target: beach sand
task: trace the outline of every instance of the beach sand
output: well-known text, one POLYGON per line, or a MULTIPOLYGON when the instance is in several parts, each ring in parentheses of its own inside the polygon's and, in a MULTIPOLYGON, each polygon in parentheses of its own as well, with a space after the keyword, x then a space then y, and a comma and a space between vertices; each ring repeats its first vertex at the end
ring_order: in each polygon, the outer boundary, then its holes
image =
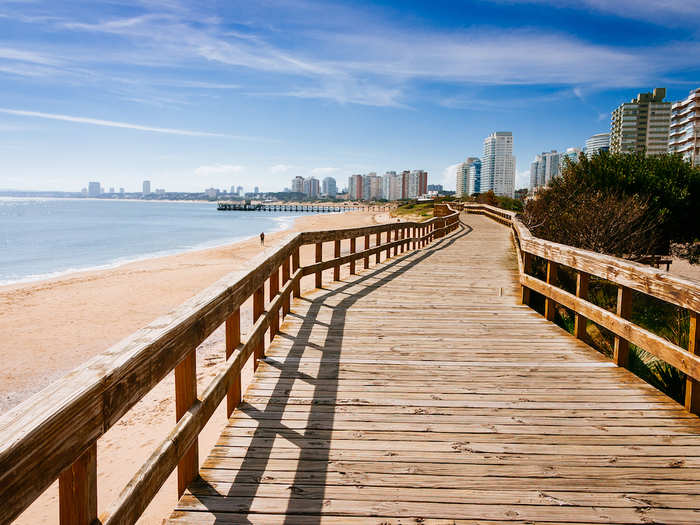
MULTIPOLYGON (((141 261, 106 270, 81 272, 46 281, 0 287, 0 351, 4 365, 0 371, 0 412, 4 412, 37 392, 69 371, 188 299, 228 273, 236 270, 261 251, 259 239, 250 239, 233 245, 141 261)), ((171 373, 98 441, 98 508, 100 513, 108 510, 128 481, 170 431, 175 420, 173 374, 171 373)), ((350 212, 342 214, 322 214, 297 218, 291 230, 266 234, 266 247, 273 246, 291 232, 371 225, 392 220, 387 213, 350 212)), ((197 354, 198 387, 200 392, 209 383, 224 360, 224 334, 222 326, 199 347, 197 354)), ((17 523, 58 523, 57 483, 56 482, 18 519, 17 523)), ((176 477, 173 473, 139 521, 144 524, 161 524, 177 500, 176 477)), ((199 445, 200 463, 215 443, 225 422, 224 401, 200 436, 199 445)), ((246 303, 241 309, 243 335, 252 323, 251 305, 246 303)), ((302 265, 313 262, 313 245, 301 249, 302 265)), ((313 288, 313 275, 302 280, 302 288, 313 288)), ((324 259, 332 257, 332 243, 325 243, 324 259)), ((250 362, 244 374, 244 384, 252 375, 250 362)))

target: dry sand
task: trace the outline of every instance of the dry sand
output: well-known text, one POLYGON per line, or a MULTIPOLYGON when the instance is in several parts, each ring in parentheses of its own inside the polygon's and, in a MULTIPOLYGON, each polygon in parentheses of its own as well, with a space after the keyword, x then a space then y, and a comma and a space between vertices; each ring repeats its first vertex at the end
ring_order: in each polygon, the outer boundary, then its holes
MULTIPOLYGON (((0 371, 0 412, 4 412, 40 390, 67 372, 178 305, 228 273, 236 270, 261 251, 260 242, 254 239, 229 246, 140 261, 108 270, 75 273, 58 279, 20 285, 0 287, 0 349, 4 365, 0 371)), ((98 441, 98 507, 100 513, 106 511, 132 476, 170 430, 174 421, 174 382, 172 373, 98 441)), ((392 220, 387 213, 353 212, 299 217, 291 230, 267 235, 266 247, 273 246, 292 231, 331 229, 375 224, 392 220)), ((203 343, 197 353, 198 380, 200 391, 208 384, 224 359, 223 326, 203 343)), ((19 519, 17 523, 58 523, 57 483, 54 483, 19 519)), ((173 473, 138 523, 160 524, 176 502, 176 478, 173 473)), ((224 402, 199 437, 200 462, 208 454, 225 422, 224 402)), ((241 308, 243 333, 251 324, 250 304, 241 308)), ((313 262, 313 246, 308 246, 301 249, 302 264, 313 262)), ((302 288, 313 288, 313 275, 302 280, 302 288)), ((324 259, 332 257, 332 243, 327 243, 324 259)), ((243 380, 250 377, 251 371, 246 369, 243 380)))

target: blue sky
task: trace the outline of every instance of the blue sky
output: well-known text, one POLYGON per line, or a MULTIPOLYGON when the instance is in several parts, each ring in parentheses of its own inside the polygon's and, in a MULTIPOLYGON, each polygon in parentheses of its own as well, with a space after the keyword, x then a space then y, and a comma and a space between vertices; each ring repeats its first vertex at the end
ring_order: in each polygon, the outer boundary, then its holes
POLYGON ((331 2, 308 0, 214 1, 145 0, 79 1, 0 0, 0 188, 80 190, 90 180, 136 192, 143 179, 151 179, 154 187, 183 191, 235 185, 280 191, 294 175, 335 176, 343 186, 349 173, 426 168, 432 182, 454 187, 452 169, 467 156, 480 155, 483 138, 493 131, 513 131, 519 187, 526 185, 529 164, 537 152, 582 145, 588 136, 608 129, 610 111, 639 92, 666 86, 669 100, 679 100, 700 84, 700 0, 534 0, 331 2))

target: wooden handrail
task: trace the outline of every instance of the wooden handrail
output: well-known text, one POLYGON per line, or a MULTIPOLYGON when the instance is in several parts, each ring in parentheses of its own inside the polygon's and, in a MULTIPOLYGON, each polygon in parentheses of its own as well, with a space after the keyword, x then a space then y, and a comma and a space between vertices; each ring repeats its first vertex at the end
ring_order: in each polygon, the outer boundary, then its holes
POLYGON ((517 253, 523 302, 528 305, 530 289, 542 294, 550 305, 560 304, 574 311, 576 318, 575 335, 580 338, 585 337, 585 321, 590 320, 615 333, 615 360, 618 365, 627 366, 627 345, 631 343, 680 370, 687 375, 685 407, 689 412, 700 413, 700 331, 697 326, 700 309, 700 283, 674 275, 662 270, 623 259, 549 241, 535 237, 513 212, 482 204, 467 204, 463 207, 467 213, 482 214, 511 227, 517 253), (689 349, 684 349, 657 335, 635 324, 628 319, 631 311, 631 289, 688 310, 690 318, 689 349), (559 265, 573 269, 577 275, 577 294, 572 294, 558 287, 552 282, 546 282, 529 274, 529 265, 531 256, 541 257, 549 265, 559 265), (613 313, 590 302, 587 298, 588 278, 591 274, 619 286, 617 311, 613 313))
POLYGON ((454 230, 459 225, 459 213, 451 209, 452 214, 422 222, 402 222, 359 228, 298 233, 286 237, 279 247, 266 250, 240 270, 229 274, 202 292, 71 372, 0 417, 0 524, 12 521, 58 478, 61 524, 86 525, 97 519, 96 441, 169 373, 177 368, 180 380, 176 381, 179 419, 171 432, 126 486, 115 503, 100 517, 103 523, 128 523, 136 521, 173 470, 178 467, 180 492, 197 473, 196 447, 199 433, 224 398, 229 398, 229 413, 240 400, 240 371, 251 355, 263 356, 266 330, 275 330, 281 313, 283 317, 290 312, 290 297, 300 297, 300 282, 303 276, 333 268, 335 280, 339 278, 339 266, 363 259, 367 268, 370 255, 375 254, 378 263, 383 250, 409 250, 412 242, 419 250, 429 242, 454 230), (225 367, 198 397, 193 383, 195 352, 200 344, 225 322, 227 330, 227 357, 225 367), (301 267, 299 257, 300 246, 333 242, 338 248, 333 259, 301 267), (246 342, 240 342, 240 307, 252 296, 256 297, 254 324, 246 342), (340 256, 338 242, 359 237, 366 239, 362 251, 340 256), (264 310, 264 286, 269 279, 272 291, 268 307, 264 310), (394 231, 396 240, 381 243, 381 233, 394 231), (376 236, 375 247, 368 247, 367 241, 372 233, 376 236), (409 228, 424 235, 407 237, 409 228), (283 281, 279 287, 280 267, 283 281))

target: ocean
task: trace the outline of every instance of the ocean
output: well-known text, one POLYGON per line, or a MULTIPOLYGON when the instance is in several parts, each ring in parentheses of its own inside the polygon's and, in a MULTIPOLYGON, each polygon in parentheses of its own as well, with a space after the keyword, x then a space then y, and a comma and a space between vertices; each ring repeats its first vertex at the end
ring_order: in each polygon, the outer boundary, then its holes
POLYGON ((137 260, 223 245, 290 227, 295 218, 304 214, 288 212, 219 212, 214 203, 73 199, 33 199, 0 197, 0 285, 49 278, 80 270, 109 268, 137 260))

